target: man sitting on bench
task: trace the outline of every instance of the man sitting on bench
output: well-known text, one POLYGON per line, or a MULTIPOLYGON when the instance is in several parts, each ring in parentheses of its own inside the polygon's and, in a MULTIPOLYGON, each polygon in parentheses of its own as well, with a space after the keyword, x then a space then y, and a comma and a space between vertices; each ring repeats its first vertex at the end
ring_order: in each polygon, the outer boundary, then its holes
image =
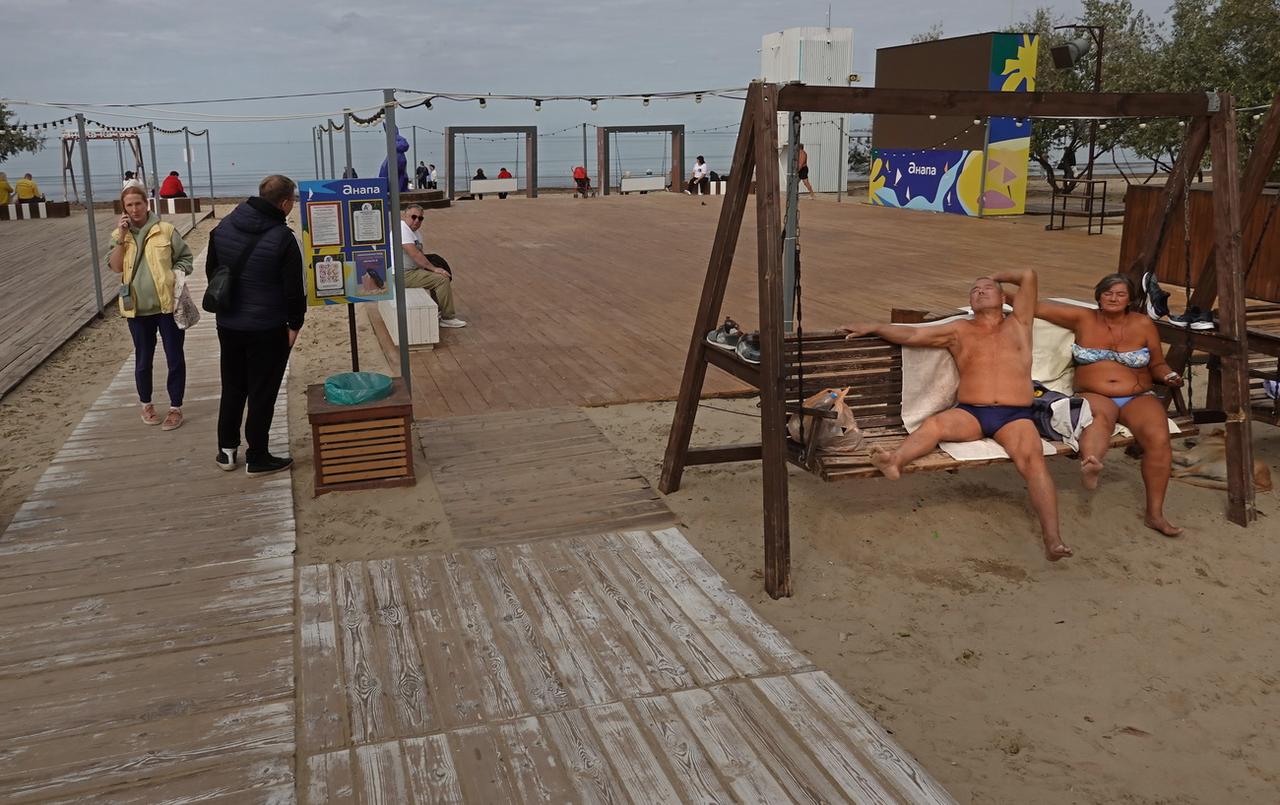
POLYGON ((423 251, 421 228, 424 217, 423 208, 415 203, 403 208, 401 226, 401 242, 405 260, 404 288, 425 288, 436 300, 440 314, 439 326, 445 328, 463 328, 468 323, 455 315, 451 271, 435 266, 423 251))
POLYGON ((954 358, 959 372, 956 407, 931 416, 894 451, 874 447, 869 458, 888 479, 897 479, 906 464, 933 451, 941 441, 962 442, 991 437, 1002 446, 1026 481, 1032 505, 1039 519, 1047 558, 1054 562, 1073 553, 1060 539, 1056 492, 1044 461, 1041 440, 1031 415, 1032 391, 1032 329, 1037 299, 1037 275, 1032 269, 1020 272, 1006 272, 976 279, 969 293, 974 318, 933 326, 915 327, 887 324, 852 324, 841 328, 851 338, 870 334, 904 346, 946 348, 954 358), (1004 294, 1001 281, 1017 285, 1012 316, 1003 313, 1004 294))

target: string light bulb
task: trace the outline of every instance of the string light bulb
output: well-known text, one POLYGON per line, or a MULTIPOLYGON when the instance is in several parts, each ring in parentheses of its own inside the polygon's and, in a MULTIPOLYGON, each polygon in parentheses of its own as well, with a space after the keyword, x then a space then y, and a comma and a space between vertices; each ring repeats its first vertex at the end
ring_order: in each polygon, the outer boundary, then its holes
POLYGON ((937 119, 937 115, 935 114, 930 114, 929 117, 930 120, 935 120, 937 119))
POLYGON ((1148 124, 1145 122, 1141 122, 1138 124, 1140 129, 1146 129, 1148 124))
POLYGON ((1068 127, 1067 126, 1066 124, 1059 124, 1056 128, 1060 131, 1064 130, 1068 127))
POLYGON ((1108 126, 1108 124, 1104 122, 1099 124, 1099 130, 1106 130, 1108 126))
POLYGON ((650 104, 650 97, 648 96, 644 96, 642 102, 643 107, 648 107, 650 104))
POLYGON ((978 118, 974 118, 972 122, 974 126, 981 125, 981 120, 978 118))
POLYGON ((695 102, 697 103, 701 103, 703 99, 703 95, 701 93, 697 93, 695 96, 695 102))
POLYGON ((432 110, 433 108, 430 98, 426 100, 424 105, 426 110, 432 110))
POLYGON ((1187 122, 1180 120, 1179 119, 1178 123, 1179 127, 1185 127, 1187 122))
POLYGON ((1255 113, 1253 116, 1253 120, 1257 121, 1261 119, 1263 114, 1259 113, 1255 113))
POLYGON ((534 104, 534 108, 535 112, 540 112, 542 108, 542 104, 541 100, 535 100, 534 104))
POLYGON ((486 109, 487 105, 486 99, 480 97, 479 101, 479 105, 481 109, 486 109))
POLYGON ((594 98, 590 100, 590 107, 592 111, 597 111, 598 107, 599 100, 594 98))

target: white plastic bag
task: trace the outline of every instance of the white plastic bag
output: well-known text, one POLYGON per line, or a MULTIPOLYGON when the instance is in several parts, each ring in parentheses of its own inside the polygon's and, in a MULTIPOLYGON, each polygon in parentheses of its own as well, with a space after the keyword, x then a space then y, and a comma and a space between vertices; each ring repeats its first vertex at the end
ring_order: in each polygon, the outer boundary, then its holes
POLYGON ((184 271, 178 270, 174 272, 174 305, 173 313, 175 322, 180 330, 186 330, 196 325, 200 318, 200 310, 192 298, 188 285, 187 276, 184 271))

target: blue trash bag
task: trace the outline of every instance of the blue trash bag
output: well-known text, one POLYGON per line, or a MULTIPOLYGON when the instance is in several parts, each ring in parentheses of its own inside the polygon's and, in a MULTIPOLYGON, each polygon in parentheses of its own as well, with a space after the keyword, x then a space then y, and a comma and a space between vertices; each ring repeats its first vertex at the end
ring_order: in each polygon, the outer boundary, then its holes
POLYGON ((326 402, 338 405, 353 405, 375 401, 389 396, 392 389, 392 378, 378 373, 368 372, 349 372, 331 376, 324 381, 326 402))

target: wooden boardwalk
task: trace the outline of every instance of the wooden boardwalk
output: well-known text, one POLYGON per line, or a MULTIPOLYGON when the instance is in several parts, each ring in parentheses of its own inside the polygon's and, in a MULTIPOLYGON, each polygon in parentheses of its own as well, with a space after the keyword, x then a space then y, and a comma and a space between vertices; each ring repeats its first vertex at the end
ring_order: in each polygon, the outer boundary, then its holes
MULTIPOLYGON (((140 422, 130 358, 73 432, 0 539, 0 801, 188 802, 215 799, 229 802, 288 801, 294 793, 294 522, 289 475, 261 479, 213 468, 218 387, 216 332, 210 317, 187 334, 188 381, 185 426, 168 434, 140 422)), ((288 438, 283 391, 277 409, 273 439, 282 449, 288 438)), ((157 407, 165 410, 162 350, 156 365, 157 407)))
MULTIPOLYGON (((428 212, 423 231, 426 249, 445 255, 455 270, 459 314, 472 325, 462 330, 445 330, 436 350, 413 353, 415 415, 430 418, 541 408, 675 398, 722 197, 692 198, 684 195, 652 194, 581 201, 565 197, 477 201, 428 212)), ((1098 278, 1117 269, 1119 237, 1089 237, 1079 231, 1044 232, 1042 218, 1011 222, 870 207, 859 203, 801 200, 802 295, 806 326, 815 331, 863 318, 887 318, 891 307, 943 309, 965 303, 972 278, 1003 269, 1032 265, 1040 271, 1042 294, 1088 297, 1098 278)), ((753 203, 749 207, 723 312, 754 330, 757 317, 753 203)), ((717 371, 708 372, 706 391, 712 394, 742 389, 737 381, 717 371)), ((389 352, 390 366, 398 366, 398 357, 389 352)))
POLYGON ((392 559, 301 568, 300 797, 307 803, 511 802, 710 803, 749 802, 952 802, 951 798, 851 697, 756 615, 675 528, 474 548, 392 559))
MULTIPOLYGON (((98 313, 89 259, 89 245, 84 212, 78 212, 68 218, 0 222, 4 247, 0 250, 0 397, 10 390, 98 313)), ((117 215, 100 211, 96 215, 100 250, 106 251, 117 215)), ((104 258, 101 273, 104 304, 115 300, 120 279, 106 268, 104 258)), ((175 216, 168 219, 184 235, 192 229, 190 216, 175 216)), ((208 214, 197 214, 198 221, 208 214)))
POLYGON ((524 412, 517 416, 485 415, 418 422, 418 436, 445 506, 454 539, 463 545, 529 541, 538 537, 592 534, 619 529, 661 527, 674 524, 674 517, 653 489, 579 409, 548 409, 524 412))

